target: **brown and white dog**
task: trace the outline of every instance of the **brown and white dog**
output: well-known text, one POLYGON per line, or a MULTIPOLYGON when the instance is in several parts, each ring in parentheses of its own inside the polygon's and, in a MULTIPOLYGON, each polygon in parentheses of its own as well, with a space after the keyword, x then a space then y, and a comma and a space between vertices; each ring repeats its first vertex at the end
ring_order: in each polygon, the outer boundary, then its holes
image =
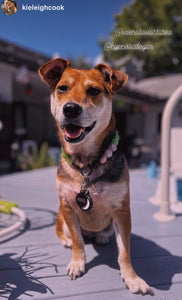
POLYGON ((51 94, 51 112, 55 119, 63 148, 57 174, 57 188, 60 201, 60 209, 57 216, 56 231, 64 246, 71 247, 73 251, 72 258, 67 268, 70 279, 75 279, 85 272, 85 256, 83 235, 92 236, 94 235, 97 243, 107 243, 112 230, 113 223, 119 253, 118 260, 121 270, 121 275, 127 287, 134 293, 153 294, 151 289, 144 280, 137 276, 131 265, 130 254, 130 236, 131 228, 128 168, 115 132, 115 121, 112 111, 112 95, 120 90, 127 82, 127 75, 117 70, 113 70, 105 64, 98 64, 93 70, 80 70, 71 68, 69 61, 57 58, 41 66, 39 72, 41 79, 49 85, 51 94), (115 140, 115 147, 111 144, 115 140))

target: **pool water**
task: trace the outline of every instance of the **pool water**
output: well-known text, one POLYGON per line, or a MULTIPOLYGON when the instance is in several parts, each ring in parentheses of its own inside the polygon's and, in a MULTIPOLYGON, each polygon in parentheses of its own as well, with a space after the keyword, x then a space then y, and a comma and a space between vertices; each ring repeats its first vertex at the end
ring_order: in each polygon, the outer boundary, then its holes
POLYGON ((179 202, 180 200, 182 203, 182 179, 178 179, 177 182, 177 190, 179 202))

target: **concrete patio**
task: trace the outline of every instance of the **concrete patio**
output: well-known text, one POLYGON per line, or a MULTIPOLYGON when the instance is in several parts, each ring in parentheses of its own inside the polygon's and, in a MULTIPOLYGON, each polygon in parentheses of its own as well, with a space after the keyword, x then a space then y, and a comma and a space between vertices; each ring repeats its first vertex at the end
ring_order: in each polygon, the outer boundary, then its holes
MULTIPOLYGON (((0 299, 18 300, 37 299, 80 299, 94 300, 115 299, 143 299, 143 295, 133 295, 125 287, 119 276, 119 268, 117 262, 117 249, 114 237, 112 237, 109 244, 103 247, 88 243, 86 245, 87 262, 85 275, 75 281, 71 281, 66 275, 66 268, 71 256, 71 250, 63 248, 55 233, 54 224, 59 204, 55 185, 56 168, 52 167, 30 172, 24 172, 0 177, 0 193, 4 199, 15 202, 26 212, 28 219, 25 231, 3 238, 0 247, 0 299)), ((152 299, 162 300, 181 300, 182 288, 182 216, 178 215, 174 222, 168 223, 159 223, 153 219, 153 215, 159 208, 149 203, 148 198, 154 194, 158 179, 148 179, 144 170, 132 170, 131 175, 131 200, 132 222, 131 253, 133 265, 137 273, 147 281, 153 288, 155 295, 152 299)), ((11 217, 0 214, 0 226, 5 222, 11 222, 11 217)), ((148 294, 144 299, 151 299, 148 294)))

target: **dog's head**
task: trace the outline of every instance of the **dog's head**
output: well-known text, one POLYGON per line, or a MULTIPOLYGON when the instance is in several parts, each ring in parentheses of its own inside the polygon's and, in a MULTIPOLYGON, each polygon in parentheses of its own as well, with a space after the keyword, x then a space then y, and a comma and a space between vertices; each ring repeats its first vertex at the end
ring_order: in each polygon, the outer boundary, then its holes
POLYGON ((112 95, 120 90, 125 84, 128 78, 126 74, 117 70, 113 70, 108 66, 104 64, 98 64, 94 69, 88 70, 80 70, 71 68, 69 61, 59 58, 57 58, 41 66, 39 70, 39 73, 43 81, 44 81, 49 85, 51 93, 51 111, 56 121, 63 141, 72 144, 80 144, 87 140, 91 133, 95 136, 97 136, 103 132, 108 126, 111 120, 112 110, 112 95))

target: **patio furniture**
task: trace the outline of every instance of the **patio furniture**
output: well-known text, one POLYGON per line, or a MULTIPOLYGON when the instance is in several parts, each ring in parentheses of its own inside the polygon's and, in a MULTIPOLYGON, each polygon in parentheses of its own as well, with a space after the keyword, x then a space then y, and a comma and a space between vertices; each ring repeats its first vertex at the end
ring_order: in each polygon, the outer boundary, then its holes
POLYGON ((22 151, 24 155, 27 155, 31 153, 35 150, 36 151, 38 147, 37 148, 37 143, 33 140, 24 140, 22 144, 22 151))

